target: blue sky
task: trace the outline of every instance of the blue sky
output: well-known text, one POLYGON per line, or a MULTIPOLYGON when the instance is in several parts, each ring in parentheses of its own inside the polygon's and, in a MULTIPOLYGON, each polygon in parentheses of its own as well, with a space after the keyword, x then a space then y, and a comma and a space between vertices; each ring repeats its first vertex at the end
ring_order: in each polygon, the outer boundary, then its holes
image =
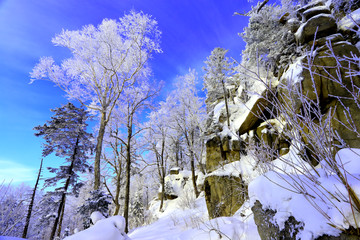
MULTIPOLYGON (((50 39, 63 29, 76 30, 87 24, 97 25, 105 18, 117 19, 133 9, 152 15, 158 22, 159 28, 162 32, 161 46, 164 53, 155 55, 151 61, 155 79, 166 81, 164 95, 171 90, 173 79, 178 75, 185 74, 189 68, 196 68, 201 78, 203 62, 214 47, 222 47, 230 50, 228 55, 240 60, 240 55, 245 45, 238 35, 247 24, 247 17, 233 16, 234 11, 244 12, 250 9, 249 3, 245 0, 127 0, 0 0, 0 135, 0 184, 3 179, 13 179, 14 184, 23 181, 33 184, 41 158, 41 142, 34 134, 33 127, 43 124, 50 119, 51 113, 49 109, 55 108, 67 102, 62 91, 46 81, 39 81, 29 84, 29 74, 41 56, 53 56, 57 63, 69 56, 67 49, 53 46, 50 39)), ((43 165, 48 166, 56 164, 52 159, 46 159, 43 165)))

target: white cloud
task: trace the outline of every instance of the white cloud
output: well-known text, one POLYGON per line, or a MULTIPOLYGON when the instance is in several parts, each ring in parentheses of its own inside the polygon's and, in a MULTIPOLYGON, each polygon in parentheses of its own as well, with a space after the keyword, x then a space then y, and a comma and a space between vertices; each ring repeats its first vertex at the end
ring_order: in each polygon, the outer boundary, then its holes
POLYGON ((0 158, 0 182, 1 184, 4 180, 4 183, 9 183, 11 182, 16 184, 17 183, 32 181, 34 181, 36 177, 36 169, 22 164, 11 161, 5 160, 1 160, 0 158))

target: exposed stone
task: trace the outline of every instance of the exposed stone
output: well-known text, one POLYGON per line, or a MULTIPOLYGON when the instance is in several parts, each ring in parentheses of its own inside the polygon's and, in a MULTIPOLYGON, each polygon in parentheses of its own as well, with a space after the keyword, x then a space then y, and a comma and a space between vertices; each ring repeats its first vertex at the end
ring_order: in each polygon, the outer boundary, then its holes
POLYGON ((311 8, 312 8, 320 6, 324 6, 324 2, 321 0, 317 0, 319 1, 313 1, 310 3, 302 7, 297 10, 297 13, 301 14, 307 10, 311 8))
POLYGON ((326 235, 326 234, 315 239, 316 240, 359 240, 360 238, 360 236, 355 234, 357 233, 357 230, 353 228, 352 228, 350 229, 345 230, 345 232, 341 232, 339 236, 332 236, 326 235))
POLYGON ((279 152, 279 156, 282 156, 288 153, 290 150, 289 148, 281 148, 279 152))
POLYGON ((302 13, 303 18, 303 22, 304 22, 310 19, 310 18, 320 14, 331 14, 331 12, 329 8, 325 6, 319 6, 315 7, 308 9, 302 13))
POLYGON ((180 170, 180 168, 178 167, 173 167, 175 168, 171 168, 170 171, 170 175, 175 175, 179 174, 180 170))
POLYGON ((313 44, 316 48, 317 47, 325 45, 330 42, 331 45, 333 45, 338 42, 343 41, 344 41, 344 37, 339 33, 320 38, 315 40, 315 44, 314 41, 311 41, 308 43, 311 47, 313 44))
POLYGON ((281 24, 285 24, 287 21, 290 14, 287 12, 288 13, 284 13, 280 18, 279 21, 281 24))
POLYGON ((221 140, 219 136, 214 136, 206 141, 206 169, 209 173, 213 171, 218 167, 220 162, 224 159, 225 159, 224 152, 222 149, 221 140))
POLYGON ((241 139, 237 140, 232 140, 231 143, 231 149, 234 151, 245 151, 246 146, 245 142, 241 139))
POLYGON ((230 151, 230 139, 228 137, 224 137, 222 140, 222 149, 225 153, 226 152, 230 151))
POLYGON ((276 211, 271 209, 263 209, 262 204, 257 200, 252 208, 254 216, 254 220, 258 230, 259 235, 262 240, 269 240, 273 239, 280 240, 297 240, 297 234, 303 229, 304 223, 297 221, 292 215, 286 220, 284 228, 281 231, 274 218, 276 211))
POLYGON ((264 114, 263 114, 266 107, 270 105, 271 94, 269 90, 265 90, 262 94, 261 96, 255 103, 250 110, 249 114, 246 117, 239 129, 238 134, 241 135, 256 127, 255 125, 264 114))
POLYGON ((276 119, 270 119, 260 124, 258 128, 256 130, 256 134, 260 141, 267 145, 270 147, 278 148, 277 141, 277 140, 281 131, 281 123, 276 119))
POLYGON ((328 14, 319 14, 309 19, 306 23, 302 24, 295 34, 296 39, 299 44, 301 44, 301 45, 314 39, 315 34, 316 34, 316 38, 318 38, 326 36, 333 34, 337 32, 337 26, 336 21, 332 15, 328 14))
POLYGON ((335 100, 328 104, 332 106, 328 110, 332 112, 330 114, 335 113, 331 119, 331 125, 332 127, 343 141, 351 148, 360 148, 360 136, 357 134, 360 133, 360 110, 358 105, 351 99, 344 99, 340 102, 339 100, 335 100))
POLYGON ((345 31, 343 32, 349 31, 353 31, 351 30, 357 29, 360 23, 360 8, 351 13, 346 15, 346 16, 339 21, 338 25, 340 30, 345 31))
POLYGON ((289 30, 293 33, 295 33, 299 28, 301 24, 301 23, 298 19, 294 18, 292 18, 288 20, 286 24, 289 30))
MULTIPOLYGON (((331 47, 331 51, 326 45, 317 49, 317 54, 314 59, 311 70, 312 70, 312 75, 307 69, 303 73, 304 78, 303 85, 303 89, 308 89, 307 93, 310 98, 315 100, 318 97, 313 90, 313 79, 317 87, 317 93, 319 93, 319 97, 324 101, 330 97, 328 96, 348 97, 349 93, 346 89, 351 89, 353 83, 358 84, 360 79, 359 77, 350 78, 347 73, 349 65, 348 61, 340 60, 344 57, 351 57, 352 54, 360 56, 359 50, 348 42, 343 41, 335 43, 331 47), (343 67, 340 69, 336 68, 339 62, 343 67), (340 76, 341 84, 338 81, 340 76), (340 85, 343 83, 346 88, 340 85), (336 60, 333 55, 337 57, 336 60)), ((354 63, 351 67, 356 70, 357 66, 354 63)), ((303 63, 307 65, 306 59, 303 63)))
POLYGON ((226 137, 222 139, 221 140, 219 136, 214 136, 206 141, 206 169, 208 173, 209 173, 215 170, 220 166, 228 163, 240 160, 240 151, 242 150, 232 149, 230 148, 231 140, 226 137))
MULTIPOLYGON (((347 57, 351 57, 352 54, 360 56, 359 51, 356 47, 347 42, 342 41, 335 43, 331 46, 331 53, 327 45, 318 48, 309 66, 309 60, 307 57, 299 58, 294 67, 287 70, 284 74, 278 91, 280 95, 279 100, 285 103, 287 102, 292 104, 294 109, 299 109, 302 105, 300 98, 298 95, 302 89, 302 95, 306 96, 308 99, 317 101, 319 99, 323 109, 328 102, 330 98, 335 96, 340 97, 349 97, 349 93, 347 89, 351 89, 353 84, 360 86, 360 80, 359 76, 353 77, 352 78, 348 77, 348 68, 349 63, 342 58, 347 57), (338 69, 337 64, 339 63, 344 67, 338 69), (341 83, 338 81, 341 76, 341 83), (295 76, 295 74, 300 74, 300 76, 295 76), (332 55, 336 56, 335 59, 332 55), (295 77, 297 81, 294 80, 295 77)), ((357 66, 353 63, 350 67, 356 70, 357 66)))
POLYGON ((207 176, 204 182, 205 197, 208 211, 210 218, 214 218, 222 216, 231 216, 238 210, 248 197, 247 191, 247 187, 242 180, 241 177, 227 176, 219 176, 211 175, 207 176))

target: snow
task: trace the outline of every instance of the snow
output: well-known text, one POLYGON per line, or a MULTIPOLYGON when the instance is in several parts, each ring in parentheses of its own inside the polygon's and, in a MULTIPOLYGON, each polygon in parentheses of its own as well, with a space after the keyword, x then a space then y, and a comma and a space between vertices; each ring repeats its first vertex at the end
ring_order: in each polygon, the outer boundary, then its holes
POLYGON ((359 159, 360 161, 360 149, 352 149, 349 148, 345 149, 341 149, 336 155, 336 161, 342 165, 343 165, 344 169, 345 170, 350 174, 360 174, 360 164, 354 159, 359 159))
POLYGON ((195 202, 194 208, 181 209, 179 202, 182 201, 181 198, 167 201, 165 210, 157 216, 160 218, 152 224, 136 229, 128 235, 133 240, 217 240, 223 239, 240 240, 246 240, 250 239, 255 240, 260 240, 250 207, 248 202, 243 205, 233 217, 222 217, 210 220, 208 218, 205 200, 204 196, 200 196, 195 202), (242 213, 242 218, 239 214, 242 213))
POLYGON ((302 81, 303 80, 302 73, 303 70, 302 61, 305 58, 303 57, 298 57, 295 62, 291 64, 290 65, 287 71, 283 74, 282 79, 285 79, 288 85, 289 84, 291 86, 302 81))
MULTIPOLYGON (((250 207, 250 202, 245 202, 241 208, 237 211, 233 217, 222 217, 210 220, 208 214, 204 195, 203 191, 197 199, 195 197, 192 185, 187 183, 183 187, 178 198, 164 201, 163 211, 159 211, 160 200, 153 200, 150 205, 149 209, 156 221, 149 225, 132 230, 129 236, 132 240, 209 240, 207 239, 216 240, 224 239, 241 240, 248 240, 246 239, 260 240, 250 207)), ((204 178, 199 172, 199 177, 204 178)), ((198 184, 203 182, 201 180, 198 184)))
POLYGON ((174 167, 169 170, 171 171, 180 171, 180 167, 174 167))
POLYGON ((97 211, 93 212, 90 216, 91 219, 93 224, 94 224, 99 221, 103 219, 105 219, 105 218, 101 212, 97 211))
MULTIPOLYGON (((339 180, 336 175, 326 169, 325 160, 321 161, 322 168, 317 168, 318 175, 313 171, 300 173, 299 171, 293 173, 270 170, 265 174, 257 178, 249 184, 249 190, 250 204, 253 205, 256 200, 259 200, 265 209, 271 208, 277 212, 273 220, 282 228, 289 216, 294 216, 296 220, 305 223, 304 228, 299 234, 298 237, 303 240, 307 240, 314 239, 324 234, 336 236, 341 232, 328 224, 333 224, 339 228, 346 229, 351 225, 355 226, 354 217, 352 213, 351 205, 347 201, 348 194, 345 187, 339 180)), ((360 176, 360 149, 343 149, 338 152, 336 156, 336 161, 344 166, 343 171, 354 174, 347 178, 349 184, 355 190, 356 194, 360 194, 360 181, 358 180, 360 176)), ((290 159, 295 162, 299 160, 298 158, 289 156, 285 159, 290 159)), ((360 214, 355 213, 355 218, 359 219, 360 214)))
MULTIPOLYGON (((165 193, 177 196, 181 195, 181 193, 185 185, 192 185, 190 184, 191 178, 191 171, 185 170, 181 171, 177 174, 167 175, 164 180, 165 180, 165 188, 169 188, 165 193)), ((159 192, 161 192, 161 185, 159 188, 159 192)))
POLYGON ((0 240, 24 240, 24 238, 20 238, 7 236, 0 236, 0 240))
POLYGON ((221 114, 222 109, 226 108, 225 107, 225 102, 223 101, 219 102, 214 108, 214 118, 215 122, 218 122, 219 119, 221 114))
POLYGON ((256 168, 257 162, 257 158, 252 155, 243 155, 240 157, 240 161, 236 161, 225 165, 209 174, 206 176, 213 176, 211 175, 220 176, 233 176, 237 177, 241 176, 242 180, 247 184, 248 184, 257 177, 261 175, 262 171, 261 170, 256 168))
POLYGON ((259 94, 255 94, 251 96, 251 97, 244 105, 244 103, 237 105, 237 109, 233 109, 235 110, 231 112, 231 119, 230 117, 231 123, 231 129, 233 132, 237 132, 242 124, 245 122, 246 118, 249 114, 251 110, 254 106, 257 101, 261 98, 261 95, 259 94))
POLYGON ((106 219, 99 220, 94 225, 87 229, 79 232, 71 236, 65 238, 65 240, 100 240, 98 239, 105 240, 130 240, 124 232, 125 226, 125 219, 121 216, 113 216, 106 219))
POLYGON ((357 9, 343 18, 338 22, 338 28, 344 31, 351 29, 354 29, 360 22, 360 9, 357 9))

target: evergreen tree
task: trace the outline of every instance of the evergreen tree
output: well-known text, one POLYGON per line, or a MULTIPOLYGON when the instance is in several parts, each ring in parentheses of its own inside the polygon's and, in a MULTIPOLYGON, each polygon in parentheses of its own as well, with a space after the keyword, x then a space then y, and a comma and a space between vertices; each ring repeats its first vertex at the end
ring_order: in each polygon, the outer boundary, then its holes
POLYGON ((105 217, 108 217, 109 207, 111 203, 110 199, 112 198, 101 190, 99 188, 98 190, 94 190, 90 192, 90 197, 86 199, 84 204, 78 208, 78 212, 83 216, 83 225, 84 229, 90 228, 91 222, 90 216, 92 212, 97 211, 101 212, 105 217))
POLYGON ((45 142, 43 146, 43 156, 45 157, 53 153, 57 156, 65 159, 68 165, 62 166, 58 168, 48 168, 50 172, 55 173, 54 177, 45 180, 45 186, 54 186, 61 182, 65 185, 57 189, 52 193, 60 197, 60 198, 56 215, 50 238, 53 239, 57 228, 59 228, 58 235, 60 235, 61 229, 62 214, 64 210, 66 195, 69 189, 72 189, 72 193, 77 194, 82 184, 79 180, 79 173, 84 173, 91 168, 87 162, 88 158, 87 154, 93 150, 92 135, 86 132, 86 121, 89 117, 88 113, 82 108, 75 107, 71 102, 61 107, 51 110, 55 113, 51 120, 42 126, 38 126, 33 129, 37 131, 35 135, 44 137, 45 142))
POLYGON ((136 227, 141 226, 144 222, 145 213, 144 215, 145 209, 143 199, 143 194, 142 189, 138 189, 136 193, 135 194, 133 201, 131 205, 131 210, 132 220, 134 227, 136 227))

